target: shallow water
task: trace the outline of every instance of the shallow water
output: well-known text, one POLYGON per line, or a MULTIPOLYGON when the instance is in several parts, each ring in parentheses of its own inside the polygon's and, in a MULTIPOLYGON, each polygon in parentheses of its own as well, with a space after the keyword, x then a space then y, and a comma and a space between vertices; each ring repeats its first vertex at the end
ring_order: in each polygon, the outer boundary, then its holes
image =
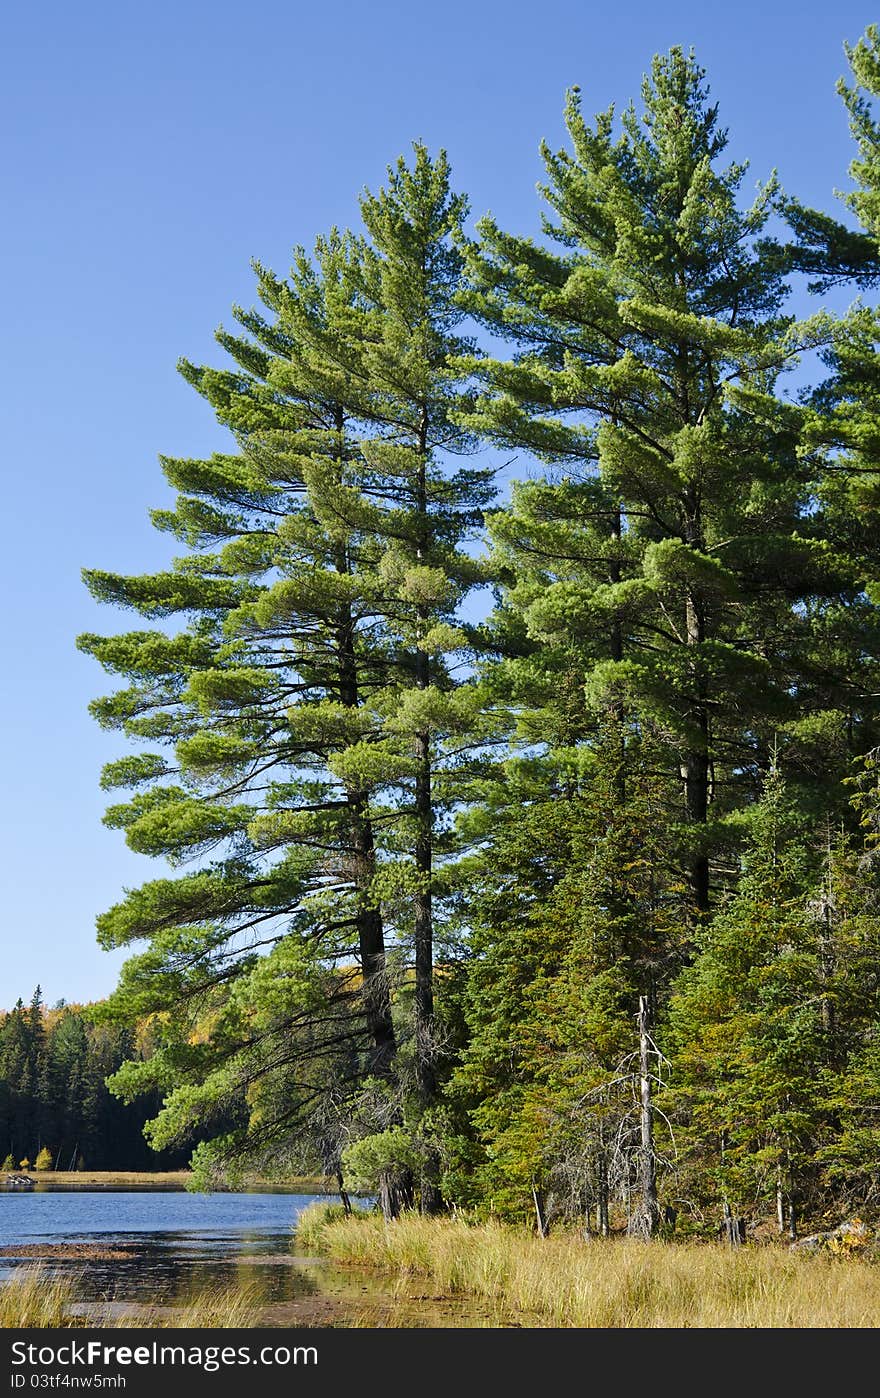
POLYGON ((184 1191, 102 1190, 13 1191, 0 1193, 0 1247, 24 1244, 47 1244, 44 1256, 0 1257, 0 1281, 12 1274, 13 1269, 42 1261, 58 1273, 76 1278, 76 1291, 83 1301, 169 1302, 188 1298, 205 1289, 234 1286, 242 1281, 255 1287, 261 1301, 276 1302, 316 1290, 309 1258, 290 1266, 291 1230, 302 1209, 326 1196, 266 1192, 196 1194, 184 1191), (92 1243, 126 1255, 109 1259, 58 1258, 53 1248, 65 1244, 92 1243))
POLYGON ((258 1324, 273 1326, 433 1326, 464 1327, 507 1324, 482 1307, 425 1294, 430 1284, 415 1279, 404 1287, 395 1279, 362 1269, 342 1268, 319 1258, 295 1255, 291 1229, 302 1210, 315 1201, 336 1202, 335 1198, 262 1189, 245 1193, 197 1194, 178 1189, 68 1188, 51 1187, 32 1191, 0 1191, 0 1248, 31 1244, 28 1257, 0 1257, 0 1284, 24 1266, 42 1265, 73 1282, 80 1311, 110 1325, 125 1310, 179 1305, 211 1290, 246 1287, 254 1303, 258 1324), (116 1253, 112 1258, 89 1256, 59 1257, 59 1245, 84 1245, 116 1253))

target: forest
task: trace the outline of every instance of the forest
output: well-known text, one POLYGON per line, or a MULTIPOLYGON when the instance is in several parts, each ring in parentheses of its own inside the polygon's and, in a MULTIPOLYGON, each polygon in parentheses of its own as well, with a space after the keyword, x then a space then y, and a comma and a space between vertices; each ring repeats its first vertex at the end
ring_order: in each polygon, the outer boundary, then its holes
POLYGON ((155 1170, 171 1168, 186 1161, 189 1151, 158 1154, 146 1144, 142 1128, 161 1106, 159 1097, 146 1098, 131 1106, 124 1105, 106 1088, 106 1079, 126 1061, 150 1052, 148 1031, 121 1025, 93 1026, 88 1007, 61 1003, 47 1009, 39 985, 26 1006, 20 998, 10 1012, 0 1013, 0 1171, 59 1170, 155 1170))
MULTIPOLYGON (((880 1208, 880 315, 871 298, 880 278, 880 36, 873 26, 851 47, 840 91, 853 134, 851 188, 835 211, 817 210, 728 157, 728 136, 696 56, 677 47, 654 59, 637 99, 589 118, 577 86, 565 94, 565 147, 542 147, 544 174, 531 238, 471 215, 444 155, 417 143, 360 202, 361 230, 330 229, 295 251, 288 276, 255 262, 256 302, 218 331, 219 365, 179 364, 229 435, 229 449, 200 459, 160 458, 175 503, 152 514, 178 555, 155 574, 84 572, 94 598, 137 615, 133 629, 78 639, 118 686, 91 706, 96 721, 131 745, 103 770, 108 825, 157 865, 156 875, 97 918, 101 944, 132 949, 113 995, 91 1011, 93 1029, 63 1011, 35 1060, 44 1076, 84 1031, 117 1099, 140 1107, 153 1151, 192 1153, 197 1184, 320 1171, 380 1197, 386 1216, 460 1208, 550 1229, 563 1220, 599 1234, 717 1234, 765 1225, 787 1234, 880 1208), (124 1035, 149 1023, 150 1052, 129 1053, 124 1035)), ((21 1006, 4 1021, 5 1054, 30 1023, 21 1006)), ((80 1123, 36 1133, 65 1154, 80 1123)))

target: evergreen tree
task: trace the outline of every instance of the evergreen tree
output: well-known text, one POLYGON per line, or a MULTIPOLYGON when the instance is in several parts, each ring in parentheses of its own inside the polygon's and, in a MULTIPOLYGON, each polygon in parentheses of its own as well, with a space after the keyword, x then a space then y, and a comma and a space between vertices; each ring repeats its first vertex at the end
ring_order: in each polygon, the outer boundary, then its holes
POLYGON ((781 207, 797 241, 784 250, 788 264, 812 277, 811 289, 819 291, 836 284, 855 281, 860 286, 872 288, 880 277, 880 129, 871 102, 880 96, 880 30, 872 23, 855 45, 844 44, 851 77, 838 80, 837 89, 845 104, 858 153, 849 167, 856 189, 841 196, 862 226, 855 230, 828 214, 808 207, 792 196, 781 201, 781 207))
POLYGON ((777 1199, 782 1224, 796 1237, 797 1219, 816 1183, 815 1155, 827 1129, 823 1101, 829 1046, 827 1007, 832 990, 823 951, 821 922, 807 910, 816 876, 817 852, 811 849, 806 825, 774 766, 761 800, 750 814, 750 836, 738 891, 704 932, 698 957, 680 978, 670 1009, 672 1033, 681 1047, 674 1059, 675 1093, 700 1178, 711 1181, 736 1214, 744 1212, 754 1199, 777 1199))
POLYGON ((819 925, 823 1024, 826 1033, 828 1069, 824 1094, 831 1127, 829 1138, 816 1154, 824 1168, 829 1197, 839 1197, 855 1208, 871 1207, 880 1186, 880 1128, 875 1118, 880 1091, 880 1061, 877 1030, 880 1019, 880 892, 878 858, 880 839, 880 794, 878 790, 878 752, 868 753, 852 779, 853 803, 861 825, 857 838, 842 831, 827 841, 823 880, 812 910, 819 925))
POLYGON ((0 1080, 6 1087, 6 1114, 3 1124, 4 1140, 8 1145, 9 1152, 17 1159, 25 1143, 20 1107, 21 1086, 28 1059, 23 1001, 19 997, 12 1010, 6 1015, 0 1030, 0 1080))
MULTIPOLYGON (((878 743, 878 596, 880 592, 880 556, 877 549, 880 478, 878 474, 877 424, 880 406, 877 347, 880 331, 877 310, 859 302, 836 324, 831 344, 822 356, 830 374, 810 396, 809 442, 819 465, 812 525, 844 563, 850 579, 842 594, 807 612, 801 662, 809 685, 803 696, 814 716, 813 727, 801 725, 814 769, 827 771, 829 752, 836 764, 872 749, 878 743)), ((869 291, 880 277, 880 132, 873 105, 880 94, 880 39, 874 25, 854 47, 846 46, 852 78, 837 85, 848 112, 858 154, 849 167, 856 188, 843 198, 863 227, 858 232, 791 199, 782 207, 798 241, 784 251, 791 265, 811 276, 810 289, 819 292, 838 282, 850 282, 869 291)))
POLYGON ((854 78, 841 86, 857 143, 854 231, 765 185, 749 210, 739 200, 746 167, 723 164, 727 140, 698 64, 678 48, 655 60, 636 106, 585 120, 576 88, 565 107, 571 150, 545 151, 545 239, 512 238, 487 218, 470 241, 446 161, 417 146, 361 204, 365 235, 334 232, 296 254, 287 280, 255 264, 260 309, 235 309, 236 329, 217 333, 228 367, 179 366, 233 436, 233 447, 206 460, 162 460, 177 501, 152 519, 186 551, 166 570, 143 577, 88 571, 92 595, 142 615, 146 628, 79 642, 126 687, 92 705, 96 719, 139 747, 104 770, 103 785, 126 792, 105 816, 135 850, 171 865, 98 920, 102 943, 135 949, 107 1006, 45 1010, 40 991, 0 1019, 0 1152, 96 1167, 176 1162, 191 1146, 198 1184, 239 1181, 249 1169, 346 1175, 379 1195, 386 1217, 453 1198, 512 1218, 575 1219, 606 1234, 617 1217, 654 1232, 665 1115, 673 1118, 680 1155, 676 1195, 746 1213, 776 1206, 791 1235, 802 1217, 872 1203, 880 1186, 878 812, 877 313, 859 305, 838 324, 786 314, 787 276, 806 272, 815 287, 880 279, 880 137, 871 102, 880 94, 880 36, 874 27, 848 52, 854 78), (547 468, 488 518, 490 560, 472 556, 492 496, 491 473, 459 464, 484 440, 535 456, 547 468), (829 377, 795 402, 780 391, 785 370, 819 346, 829 377), (470 588, 491 580, 497 608, 483 627, 461 620, 470 588), (511 351, 484 357, 462 330, 468 312, 511 351), (787 247, 768 235, 768 218, 781 209, 795 233, 787 247), (660 1046, 674 1058, 668 1084, 648 1071, 660 1046), (861 757, 853 810, 844 799, 853 757, 861 757))
POLYGON ((384 547, 378 566, 385 598, 385 629, 396 656, 387 698, 393 703, 387 726, 413 752, 414 766, 404 805, 413 823, 413 915, 416 1084, 422 1104, 430 1105, 436 1091, 433 978, 437 855, 447 853, 442 820, 466 790, 461 760, 484 736, 478 713, 479 691, 461 687, 455 673, 468 649, 468 632, 458 623, 458 606, 482 572, 462 545, 482 521, 482 508, 491 493, 489 472, 478 469, 443 470, 444 457, 473 451, 474 439, 452 420, 462 392, 449 362, 471 346, 457 335, 461 258, 452 245, 467 208, 463 198, 450 195, 446 159, 432 164, 419 146, 412 171, 400 162, 380 196, 363 200, 362 213, 370 238, 370 253, 364 262, 363 291, 371 312, 359 375, 362 410, 374 433, 364 450, 373 472, 371 491, 382 499, 385 511, 376 531, 384 547))
POLYGON ((462 544, 478 523, 488 484, 486 472, 445 469, 446 453, 472 449, 472 439, 449 416, 458 392, 448 359, 469 347, 454 335, 459 260, 450 243, 465 204, 450 193, 448 166, 417 146, 412 168, 399 161, 383 191, 362 201, 368 241, 335 235, 319 241, 313 261, 299 252, 287 284, 258 268, 260 296, 273 317, 238 311, 244 336, 218 336, 238 365, 230 372, 182 366, 239 440, 240 454, 199 462, 165 462, 165 474, 181 493, 176 509, 154 517, 194 549, 169 572, 141 579, 88 573, 94 595, 152 615, 191 615, 190 627, 173 638, 153 631, 81 641, 108 668, 131 678, 132 687, 93 706, 100 721, 171 749, 110 764, 104 783, 148 788, 107 813, 133 848, 181 863, 226 845, 226 857, 183 877, 150 883, 100 920, 101 937, 110 946, 149 937, 150 948, 128 963, 110 1011, 126 1016, 161 1008, 173 1015, 159 1052, 116 1078, 119 1091, 162 1090, 171 1093, 153 1141, 180 1139, 188 1128, 251 1100, 260 1133, 243 1132, 223 1148, 264 1149, 347 1082, 349 1095, 366 1077, 390 1075, 395 1043, 385 938, 413 948, 414 1072, 423 1109, 434 1095, 433 970, 437 850, 445 854, 442 812, 461 800, 463 755, 475 725, 475 703, 454 678, 469 641, 455 623, 458 604, 480 572, 462 544))
POLYGON ((37 985, 31 998, 27 1015, 28 1054, 35 1061, 41 1057, 45 1046, 44 1010, 41 987, 37 985))
POLYGON ((77 1158, 84 1153, 91 1169, 148 1169, 173 1168, 181 1163, 180 1155, 158 1155, 145 1144, 142 1133, 146 1117, 160 1105, 154 1100, 134 1108, 121 1106, 108 1091, 104 1080, 138 1050, 133 1036, 127 1031, 91 1025, 88 1012, 65 1004, 46 1011, 38 989, 27 1009, 20 1000, 11 1012, 0 1016, 0 1131, 10 1159, 45 1159, 48 1150, 53 1166, 63 1170, 74 1168, 77 1158), (40 1048, 36 1054, 26 1052, 35 1039, 40 1048))
POLYGON ((686 890, 669 866, 665 802, 634 734, 608 719, 580 783, 563 798, 534 802, 487 849, 474 911, 476 916, 466 998, 469 1039, 453 1086, 452 1101, 467 1107, 477 1131, 476 1153, 463 1132, 457 1145, 459 1189, 463 1164, 475 1169, 478 1188, 495 1209, 521 1216, 532 1210, 531 1190, 549 1199, 551 1211, 583 1216, 595 1207, 599 1230, 607 1233, 613 1193, 628 1204, 636 1188, 638 1117, 632 1092, 637 1010, 643 995, 653 1010, 663 998, 684 952, 682 933, 688 901, 686 890))
POLYGON ((804 606, 840 588, 834 562, 811 526, 813 464, 799 449, 806 411, 776 396, 778 375, 828 333, 824 319, 803 326, 785 315, 780 257, 764 231, 777 193, 772 180, 745 213, 736 200, 746 167, 720 164, 727 141, 694 59, 675 49, 655 61, 643 88, 643 114, 628 106, 616 136, 613 109, 587 123, 576 88, 569 95, 565 116, 573 152, 545 150, 548 246, 505 234, 488 218, 467 253, 472 288, 466 302, 490 329, 518 345, 514 361, 491 360, 473 366, 485 381, 485 396, 467 421, 494 441, 526 448, 553 466, 554 477, 516 490, 511 510, 491 520, 504 568, 516 579, 507 597, 536 641, 578 650, 590 694, 599 704, 632 708, 665 748, 668 776, 679 784, 682 854, 699 910, 709 907, 711 828, 756 787, 776 728, 803 715, 798 655, 804 606))
MULTIPOLYGON (((271 323, 255 312, 238 313, 248 338, 220 332, 219 339, 239 363, 234 372, 181 367, 241 441, 242 453, 205 462, 164 462, 167 477, 181 493, 175 511, 156 512, 156 523, 199 550, 220 544, 217 556, 189 556, 170 574, 141 580, 88 575, 98 596, 118 597, 150 615, 191 611, 191 629, 168 641, 156 631, 80 641, 108 667, 133 679, 132 689, 95 706, 100 721, 169 744, 185 786, 159 787, 108 813, 108 822, 122 824, 133 847, 179 861, 227 841, 230 857, 183 879, 156 881, 102 920, 100 934, 108 945, 162 933, 157 955, 165 965, 181 953, 189 974, 154 989, 156 1004, 200 998, 214 987, 219 959, 226 957, 226 980, 265 975, 248 943, 282 946, 290 928, 309 929, 288 966, 279 951, 277 977, 307 980, 316 960, 358 956, 371 1067, 386 1071, 394 1046, 382 924, 371 886, 374 872, 373 833, 362 788, 327 771, 328 758, 351 745, 374 725, 362 711, 361 689, 376 687, 371 636, 356 624, 371 608, 355 568, 360 521, 338 513, 339 498, 351 497, 351 451, 345 410, 333 393, 331 352, 355 295, 350 279, 357 246, 335 235, 317 245, 314 264, 298 251, 287 288, 259 268, 261 298, 275 314, 271 323), (282 355, 289 368, 284 394, 268 383, 270 372, 282 355)), ((162 754, 112 764, 105 785, 154 783, 175 772, 162 754)), ((151 969, 131 962, 120 1006, 149 986, 151 969)), ((336 978, 329 1018, 360 996, 350 975, 336 978)), ((294 990, 286 1014, 290 1026, 315 1008, 294 990)), ((232 1043, 247 1040, 247 1026, 231 1023, 232 1043)), ((358 1037, 363 1033, 356 1013, 343 1032, 358 1037)), ((278 1005, 278 1033, 285 1033, 284 1010, 278 1005)))

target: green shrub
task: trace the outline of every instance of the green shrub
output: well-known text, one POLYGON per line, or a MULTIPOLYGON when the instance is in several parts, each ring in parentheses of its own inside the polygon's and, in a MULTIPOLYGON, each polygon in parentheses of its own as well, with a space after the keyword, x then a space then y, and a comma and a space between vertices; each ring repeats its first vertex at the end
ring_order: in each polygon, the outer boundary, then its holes
POLYGON ((412 1139, 402 1127, 394 1126, 387 1130, 366 1137, 349 1145, 343 1152, 343 1168, 346 1179, 357 1192, 373 1193, 381 1187, 383 1181, 398 1181, 417 1174, 422 1163, 419 1151, 412 1139))

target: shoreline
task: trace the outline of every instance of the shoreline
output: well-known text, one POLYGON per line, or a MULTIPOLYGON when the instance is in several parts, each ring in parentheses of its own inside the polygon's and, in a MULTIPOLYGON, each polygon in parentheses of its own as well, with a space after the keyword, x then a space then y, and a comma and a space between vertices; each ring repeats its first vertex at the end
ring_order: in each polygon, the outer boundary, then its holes
MULTIPOLYGON (((138 1171, 47 1171, 27 1171, 35 1189, 45 1185, 79 1188, 96 1187, 123 1187, 127 1185, 144 1188, 169 1189, 187 1189, 193 1173, 188 1170, 158 1172, 138 1171)), ((336 1183, 327 1177, 307 1176, 279 1179, 255 1175, 244 1180, 239 1188, 219 1189, 215 1192, 244 1193, 253 1188, 274 1189, 286 1192, 308 1194, 338 1194, 336 1183)), ((21 1192, 14 1185, 8 1185, 8 1192, 21 1192)), ((6 1189, 4 1177, 0 1175, 0 1189, 6 1189)))

